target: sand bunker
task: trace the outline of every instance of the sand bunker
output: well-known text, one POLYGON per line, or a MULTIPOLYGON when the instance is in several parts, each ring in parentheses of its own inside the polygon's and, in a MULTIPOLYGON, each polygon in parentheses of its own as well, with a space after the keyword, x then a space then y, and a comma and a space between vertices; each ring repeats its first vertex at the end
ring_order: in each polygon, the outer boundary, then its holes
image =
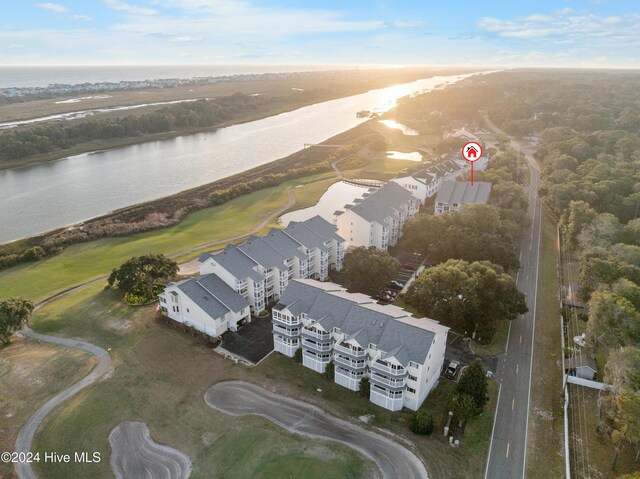
POLYGON ((192 466, 189 457, 183 452, 173 448, 156 443, 150 436, 149 430, 146 424, 141 422, 131 422, 127 421, 120 424, 113 429, 109 436, 109 440, 112 450, 110 461, 111 468, 117 479, 137 478, 142 479, 186 479, 191 475, 192 466))

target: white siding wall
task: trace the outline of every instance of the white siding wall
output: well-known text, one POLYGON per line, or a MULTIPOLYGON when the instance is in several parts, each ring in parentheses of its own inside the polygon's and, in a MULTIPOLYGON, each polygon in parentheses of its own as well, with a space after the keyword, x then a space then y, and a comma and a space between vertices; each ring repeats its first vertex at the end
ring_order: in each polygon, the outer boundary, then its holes
POLYGON ((161 307, 166 308, 166 315, 172 319, 214 337, 219 336, 228 330, 228 318, 212 318, 183 293, 178 288, 169 286, 160 297, 165 299, 166 303, 161 302, 161 307), (175 291, 177 294, 177 303, 173 302, 173 296, 170 291, 175 291), (173 311, 175 307, 178 311, 173 311))
POLYGON ((413 196, 423 204, 426 200, 427 196, 427 185, 411 176, 405 176, 407 177, 395 178, 391 180, 406 189, 411 192, 413 196))
POLYGON ((350 210, 347 210, 337 217, 338 234, 345 239, 345 244, 346 248, 363 246, 368 247, 373 245, 372 241, 371 224, 350 210))

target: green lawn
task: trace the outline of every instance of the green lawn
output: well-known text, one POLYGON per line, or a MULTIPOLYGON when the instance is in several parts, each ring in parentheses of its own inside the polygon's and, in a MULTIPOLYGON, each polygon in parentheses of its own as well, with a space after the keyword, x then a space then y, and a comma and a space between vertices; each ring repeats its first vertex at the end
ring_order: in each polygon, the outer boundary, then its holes
MULTIPOLYGON (((372 466, 368 461, 348 447, 330 442, 313 440, 290 434, 263 418, 227 416, 208 407, 203 400, 204 391, 217 381, 233 378, 255 380, 256 371, 223 359, 190 335, 181 333, 154 320, 154 306, 133 308, 123 304, 115 291, 104 291, 96 285, 64 297, 35 313, 30 325, 36 330, 66 336, 80 336, 111 350, 113 369, 108 378, 85 390, 55 410, 36 438, 34 450, 73 454, 73 451, 99 451, 104 459, 100 464, 38 464, 40 476, 50 478, 89 477, 95 478, 110 477, 108 434, 114 426, 127 419, 146 422, 155 441, 186 451, 195 466, 191 478, 278 477, 315 477, 359 478, 372 466)), ((268 368, 263 368, 258 375, 263 381, 268 368)))
MULTIPOLYGON (((35 330, 63 336, 79 336, 111 350, 114 370, 110 376, 58 408, 36 438, 35 449, 65 452, 77 450, 96 450, 108 457, 110 450, 107 438, 111 429, 125 419, 147 422, 154 440, 185 451, 195 463, 194 477, 283 477, 281 472, 295 469, 313 471, 302 477, 366 477, 371 464, 349 448, 327 442, 312 441, 287 433, 268 421, 257 417, 232 418, 208 408, 203 401, 203 393, 211 384, 224 379, 244 379, 315 404, 347 419, 371 415, 370 425, 387 429, 413 443, 434 479, 480 478, 483 474, 497 389, 493 383, 487 413, 468 424, 461 448, 451 448, 441 434, 454 384, 444 380, 423 405, 436 416, 436 432, 430 437, 420 437, 409 432, 407 426, 411 411, 391 413, 279 354, 272 354, 257 367, 249 368, 224 360, 191 336, 154 321, 154 306, 129 307, 120 302, 115 291, 103 291, 101 285, 94 285, 57 300, 34 314, 30 324, 35 330)), ((42 477, 109 477, 108 462, 97 465, 41 465, 42 477)))
MULTIPOLYGON (((180 224, 167 228, 119 238, 110 238, 71 246, 56 256, 39 262, 20 265, 0 272, 0 290, 3 296, 22 295, 38 301, 64 290, 82 283, 105 275, 131 257, 148 253, 172 254, 202 244, 249 232, 263 220, 288 202, 286 190, 292 186, 310 184, 295 190, 296 201, 304 207, 315 203, 326 187, 332 172, 294 181, 239 197, 223 205, 207 208, 188 215, 180 224)), ((198 256, 197 251, 181 258, 186 259, 198 256)))
MULTIPOLYGON (((64 347, 43 343, 15 336, 10 345, 0 348, 0 429, 0 451, 13 451, 18 432, 32 414, 43 404, 53 396, 88 374, 96 363, 89 354, 79 350, 70 350, 64 347)), ((0 477, 5 478, 14 477, 13 464, 0 462, 0 477)))

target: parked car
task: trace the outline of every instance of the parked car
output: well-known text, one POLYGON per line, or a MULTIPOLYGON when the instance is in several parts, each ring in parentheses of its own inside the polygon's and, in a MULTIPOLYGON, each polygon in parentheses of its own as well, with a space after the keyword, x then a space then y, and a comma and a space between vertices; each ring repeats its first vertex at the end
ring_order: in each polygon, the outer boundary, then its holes
POLYGON ((454 361, 453 361, 451 362, 450 362, 445 371, 444 375, 448 378, 453 380, 460 366, 458 362, 454 361))
POLYGON ((404 287, 405 283, 398 280, 392 280, 389 282, 389 286, 395 289, 401 290, 404 287))
POLYGON ((389 295, 383 294, 381 294, 375 297, 380 302, 388 304, 393 302, 395 298, 389 295))
POLYGON ((391 296, 395 298, 397 294, 397 291, 395 291, 388 289, 381 289, 379 292, 379 294, 385 294, 391 296))

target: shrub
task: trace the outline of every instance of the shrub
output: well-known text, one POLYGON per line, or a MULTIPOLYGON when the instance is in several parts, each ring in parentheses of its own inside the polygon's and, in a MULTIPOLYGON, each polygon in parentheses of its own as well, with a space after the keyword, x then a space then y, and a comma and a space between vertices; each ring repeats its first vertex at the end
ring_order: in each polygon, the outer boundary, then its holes
POLYGON ((409 422, 409 429, 414 433, 420 435, 432 435, 434 428, 434 423, 432 415, 423 409, 420 409, 414 413, 409 422))
POLYGON ((370 393, 370 382, 369 378, 364 378, 360 381, 359 390, 359 394, 364 397, 369 397, 370 393))
POLYGON ((325 372, 325 378, 331 381, 333 381, 334 377, 335 367, 333 362, 329 362, 326 367, 325 372))
POLYGON ((294 360, 298 363, 302 363, 303 357, 302 358, 302 353, 303 353, 301 348, 298 348, 295 352, 294 356, 294 360))

